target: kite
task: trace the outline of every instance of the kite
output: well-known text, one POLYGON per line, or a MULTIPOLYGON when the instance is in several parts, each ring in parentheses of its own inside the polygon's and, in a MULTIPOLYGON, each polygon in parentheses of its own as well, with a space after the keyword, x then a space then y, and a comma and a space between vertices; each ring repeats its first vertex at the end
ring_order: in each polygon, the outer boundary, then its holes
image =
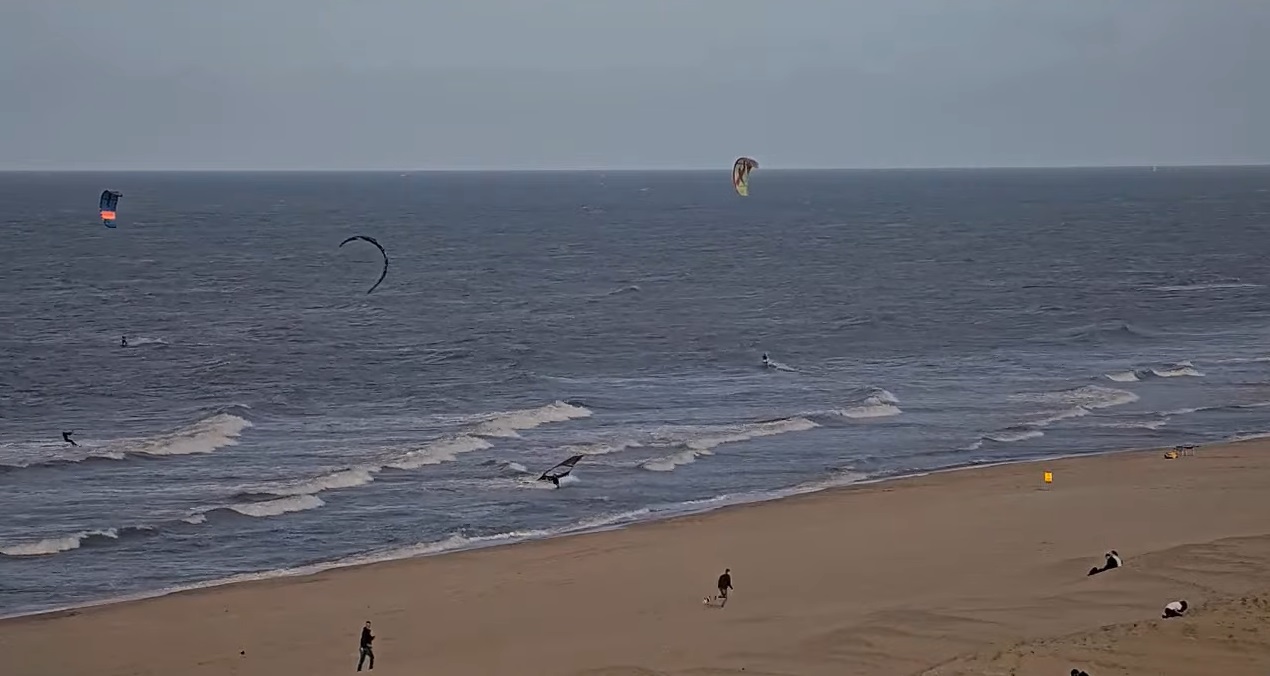
POLYGON ((583 455, 575 455, 549 469, 539 477, 538 481, 549 480, 558 488, 560 479, 570 474, 575 464, 583 458, 583 455))
POLYGON ((368 295, 375 290, 384 279, 388 270, 388 258, 384 249, 373 237, 359 235, 348 237, 338 246, 342 247, 349 242, 359 239, 367 241, 377 247, 383 257, 383 268, 380 276, 378 280, 370 289, 367 293, 368 295))
POLYGON ((104 225, 109 228, 115 228, 116 210, 119 199, 122 195, 120 192, 109 190, 104 190, 101 194, 99 202, 100 216, 104 225))
POLYGON ((748 179, 750 172, 758 167, 757 161, 747 157, 740 157, 734 163, 732 174, 732 181, 734 188, 739 195, 744 197, 748 195, 748 179))

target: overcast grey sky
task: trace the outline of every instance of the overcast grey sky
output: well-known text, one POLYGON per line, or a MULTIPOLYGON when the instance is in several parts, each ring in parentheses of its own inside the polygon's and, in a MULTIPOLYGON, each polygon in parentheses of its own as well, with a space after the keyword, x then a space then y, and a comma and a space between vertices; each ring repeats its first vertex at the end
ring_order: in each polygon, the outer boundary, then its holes
POLYGON ((0 0, 0 168, 651 168, 727 166, 739 153, 755 156, 765 168, 1154 164, 1270 162, 1270 0, 0 0))

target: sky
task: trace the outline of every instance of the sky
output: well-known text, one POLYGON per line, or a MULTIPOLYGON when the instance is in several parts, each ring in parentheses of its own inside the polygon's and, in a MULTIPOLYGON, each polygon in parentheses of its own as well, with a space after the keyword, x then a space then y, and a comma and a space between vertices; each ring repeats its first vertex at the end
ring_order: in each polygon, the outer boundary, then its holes
POLYGON ((0 169, 635 169, 728 167, 738 154, 755 157, 764 168, 856 168, 1270 163, 1270 1, 1252 0, 214 0, 0 0, 0 169))

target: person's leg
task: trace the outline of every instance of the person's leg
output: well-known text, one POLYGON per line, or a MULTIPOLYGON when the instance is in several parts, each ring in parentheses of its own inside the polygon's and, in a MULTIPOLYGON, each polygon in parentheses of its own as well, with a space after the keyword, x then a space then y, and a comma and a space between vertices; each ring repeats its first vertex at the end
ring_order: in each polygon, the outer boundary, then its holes
POLYGON ((366 658, 366 651, 363 647, 360 651, 358 664, 357 667, 357 671, 361 672, 366 658))
POLYGON ((374 666, 375 658, 372 647, 368 647, 367 652, 369 659, 368 669, 373 671, 374 666))

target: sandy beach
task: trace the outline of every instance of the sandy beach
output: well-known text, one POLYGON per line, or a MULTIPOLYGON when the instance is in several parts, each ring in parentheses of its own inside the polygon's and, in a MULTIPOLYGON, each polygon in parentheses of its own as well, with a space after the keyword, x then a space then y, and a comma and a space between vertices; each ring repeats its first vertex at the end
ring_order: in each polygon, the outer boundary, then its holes
POLYGON ((9 676, 185 674, 304 675, 352 673, 356 668, 358 632, 366 619, 375 630, 376 674, 631 676, 737 674, 1065 674, 1077 667, 1095 676, 1118 674, 1266 674, 1270 660, 1270 442, 1256 441, 1198 449, 1194 457, 1165 460, 1159 450, 965 470, 840 489, 606 532, 330 571, 313 576, 246 583, 0 623, 0 646, 9 676), (725 567, 732 569, 735 591, 725 609, 702 604, 725 567), (1086 574, 1112 548, 1124 556, 1124 567, 1091 577, 1086 574), (1192 607, 1185 618, 1162 620, 1163 605, 1184 598, 1192 607))

